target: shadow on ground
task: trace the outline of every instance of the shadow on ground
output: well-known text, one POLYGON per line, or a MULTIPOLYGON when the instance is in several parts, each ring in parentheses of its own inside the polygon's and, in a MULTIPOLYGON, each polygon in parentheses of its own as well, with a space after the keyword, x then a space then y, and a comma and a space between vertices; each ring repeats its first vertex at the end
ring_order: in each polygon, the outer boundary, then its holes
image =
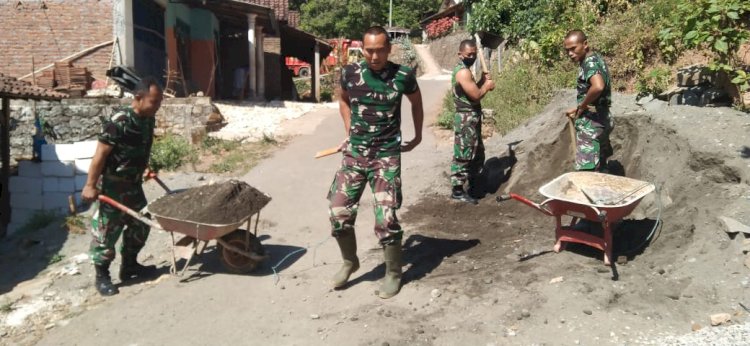
POLYGON ((473 197, 478 198, 482 198, 489 194, 496 194, 501 185, 507 182, 510 178, 513 167, 517 162, 517 160, 513 146, 520 142, 515 142, 508 145, 508 155, 500 157, 492 157, 485 162, 481 170, 479 175, 474 182, 474 186, 472 190, 473 197))
MULTIPOLYGON (((462 240, 456 239, 446 239, 423 236, 424 235, 411 235, 403 242, 403 265, 410 267, 403 273, 402 280, 402 286, 407 284, 413 281, 420 280, 440 266, 444 259, 449 258, 456 254, 467 250, 476 246, 481 242, 477 239, 462 240)), ((368 272, 350 281, 344 288, 352 286, 365 281, 378 281, 385 275, 385 264, 380 264, 368 272)))
MULTIPOLYGON (((623 220, 620 224, 616 226, 613 235, 613 255, 612 261, 613 281, 619 278, 616 267, 619 257, 626 262, 636 260, 654 240, 656 234, 663 225, 661 221, 657 227, 657 221, 650 219, 644 219, 640 220, 623 220)), ((603 252, 597 249, 582 244, 574 243, 567 243, 565 250, 570 251, 591 258, 603 261, 603 252)), ((603 232, 600 224, 596 223, 581 226, 582 231, 601 237, 603 232)))
MULTIPOLYGON (((236 275, 263 276, 274 275, 274 270, 277 274, 282 272, 303 257, 309 250, 298 246, 267 244, 263 243, 263 248, 268 257, 265 261, 261 262, 255 270, 245 274, 234 274, 236 275)), ((210 245, 201 255, 193 258, 190 265, 200 264, 197 268, 189 268, 183 281, 187 282, 201 279, 218 273, 229 274, 233 274, 225 268, 219 258, 219 254, 215 245, 210 245)), ((185 260, 180 260, 177 264, 179 270, 185 265, 185 260)), ((270 239, 270 236, 263 235, 258 238, 262 241, 270 239)))
POLYGON ((68 232, 60 227, 60 220, 56 220, 44 228, 34 231, 23 231, 0 240, 0 294, 10 292, 20 283, 32 279, 47 268, 50 264, 60 258, 56 256, 62 248, 68 237, 68 232))

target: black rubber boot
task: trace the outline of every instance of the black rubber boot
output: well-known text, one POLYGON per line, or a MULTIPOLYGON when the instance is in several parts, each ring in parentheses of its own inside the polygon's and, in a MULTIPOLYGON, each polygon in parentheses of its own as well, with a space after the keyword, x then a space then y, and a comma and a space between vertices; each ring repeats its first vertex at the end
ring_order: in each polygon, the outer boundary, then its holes
POLYGON ((109 271, 109 264, 105 265, 95 265, 96 274, 95 281, 95 286, 100 295, 105 296, 112 296, 119 293, 118 288, 112 283, 109 271))
POLYGON ((359 269, 359 260, 356 254, 357 248, 355 235, 353 230, 344 230, 335 238, 341 251, 343 262, 342 266, 338 272, 334 276, 332 281, 334 288, 340 288, 346 285, 347 282, 352 273, 359 269))
POLYGON ((137 262, 136 256, 123 256, 123 260, 120 267, 119 277, 121 281, 126 281, 135 278, 145 278, 152 277, 156 275, 156 266, 153 265, 145 266, 142 265, 137 262))
POLYGON ((400 240, 398 241, 384 246, 384 255, 386 270, 385 274, 378 292, 379 298, 387 299, 397 295, 400 290, 402 271, 401 265, 402 251, 402 246, 400 240))
POLYGON ((472 204, 478 204, 478 200, 469 195, 469 193, 465 192, 462 186, 454 186, 452 190, 451 198, 459 201, 466 202, 472 204))

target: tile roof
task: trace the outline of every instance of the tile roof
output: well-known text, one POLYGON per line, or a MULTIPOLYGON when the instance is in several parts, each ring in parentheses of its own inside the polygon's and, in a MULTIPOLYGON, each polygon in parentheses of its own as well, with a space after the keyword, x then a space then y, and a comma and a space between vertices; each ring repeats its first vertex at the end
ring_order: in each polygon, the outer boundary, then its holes
POLYGON ((289 16, 289 7, 288 0, 241 0, 244 2, 258 5, 266 7, 273 9, 276 16, 277 20, 282 21, 287 21, 289 16))
POLYGON ((42 100, 58 100, 69 97, 69 95, 40 87, 34 86, 27 82, 18 80, 14 77, 8 76, 0 73, 0 97, 5 98, 27 99, 42 100))

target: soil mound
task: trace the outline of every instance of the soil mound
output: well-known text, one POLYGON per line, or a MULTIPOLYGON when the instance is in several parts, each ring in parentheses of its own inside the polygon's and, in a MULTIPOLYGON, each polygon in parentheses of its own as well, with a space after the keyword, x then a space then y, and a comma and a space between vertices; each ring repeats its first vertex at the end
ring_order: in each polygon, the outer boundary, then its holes
POLYGON ((611 138, 615 154, 610 160, 610 171, 631 178, 654 183, 658 190, 644 197, 639 206, 614 232, 614 254, 628 259, 612 268, 602 266, 602 252, 582 245, 568 244, 566 251, 553 254, 555 220, 515 201, 495 202, 494 196, 511 192, 523 195, 537 202, 546 200, 537 189, 573 168, 573 146, 563 112, 573 104, 574 93, 564 91, 543 112, 503 137, 494 137, 486 141, 487 157, 483 184, 491 187, 477 206, 448 201, 447 186, 439 186, 403 214, 403 219, 413 222, 416 233, 443 238, 464 237, 481 241, 481 245, 465 251, 455 265, 442 267, 441 278, 461 277, 468 270, 476 271, 472 276, 484 279, 469 280, 468 285, 476 295, 496 296, 507 292, 508 297, 523 297, 511 309, 527 309, 541 316, 559 315, 564 310, 576 311, 580 306, 594 306, 603 311, 625 311, 636 318, 623 318, 622 322, 647 331, 651 322, 640 323, 644 315, 669 332, 683 331, 692 321, 703 320, 719 305, 728 312, 738 312, 736 301, 747 301, 750 286, 744 261, 750 259, 742 250, 750 244, 750 234, 730 233, 730 224, 750 225, 750 162, 746 153, 750 144, 750 116, 727 108, 704 108, 668 105, 657 100, 639 106, 633 96, 616 95, 612 110, 615 126, 611 138), (501 171, 493 172, 492 162, 510 162, 501 171), (566 283, 558 286, 549 282, 554 277, 564 277, 566 283), (485 284, 492 281, 504 283, 495 287, 485 284))
POLYGON ((245 182, 234 180, 230 180, 223 183, 211 184, 189 189, 160 198, 149 205, 148 209, 152 214, 204 224, 229 224, 237 222, 257 212, 272 199, 268 196, 245 182))

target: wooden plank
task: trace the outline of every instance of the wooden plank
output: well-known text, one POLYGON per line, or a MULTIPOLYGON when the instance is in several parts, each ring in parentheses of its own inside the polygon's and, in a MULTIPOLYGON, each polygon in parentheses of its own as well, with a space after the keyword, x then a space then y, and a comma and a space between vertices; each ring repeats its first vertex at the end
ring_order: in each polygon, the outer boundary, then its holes
POLYGON ((0 176, 0 185, 2 185, 2 192, 0 198, 0 238, 5 237, 10 219, 11 206, 10 205, 10 198, 8 190, 9 177, 10 173, 10 143, 9 138, 10 126, 10 102, 9 98, 2 98, 2 116, 0 120, 0 151, 2 151, 0 160, 2 164, 0 176))

